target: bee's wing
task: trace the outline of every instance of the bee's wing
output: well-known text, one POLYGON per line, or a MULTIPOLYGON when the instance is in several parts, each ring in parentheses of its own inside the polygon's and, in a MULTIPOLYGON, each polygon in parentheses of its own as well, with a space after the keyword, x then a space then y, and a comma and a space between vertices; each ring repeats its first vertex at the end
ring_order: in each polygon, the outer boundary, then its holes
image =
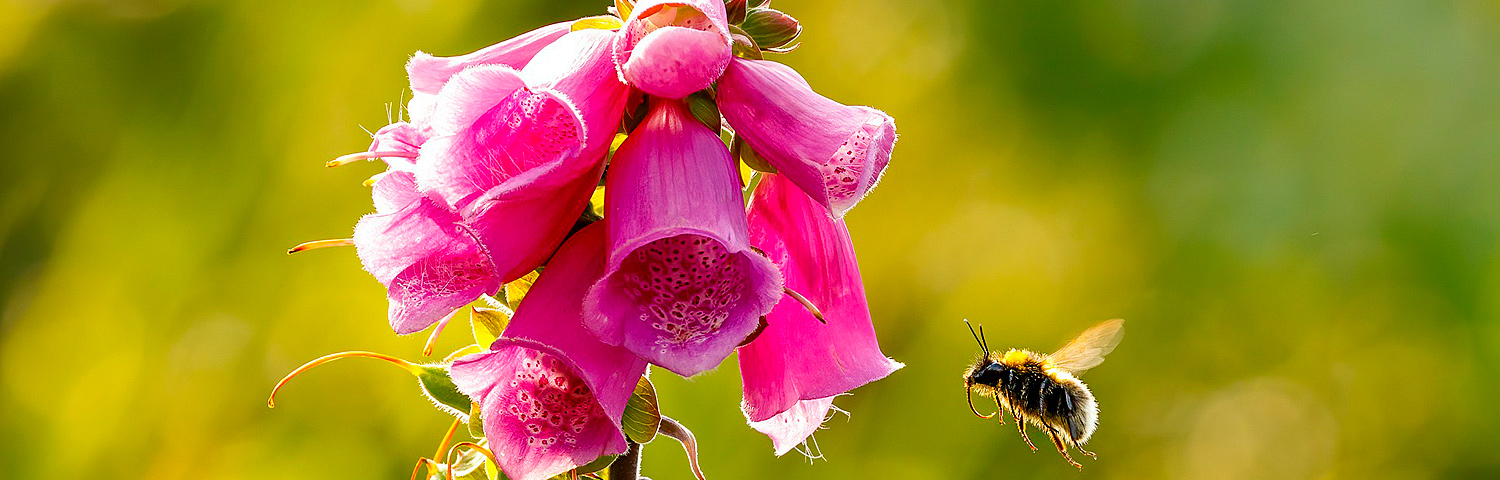
POLYGON ((1069 343, 1049 356, 1055 366, 1066 370, 1075 375, 1079 375, 1103 362, 1105 356, 1115 348, 1123 337, 1123 319, 1113 319, 1101 323, 1085 331, 1069 343))

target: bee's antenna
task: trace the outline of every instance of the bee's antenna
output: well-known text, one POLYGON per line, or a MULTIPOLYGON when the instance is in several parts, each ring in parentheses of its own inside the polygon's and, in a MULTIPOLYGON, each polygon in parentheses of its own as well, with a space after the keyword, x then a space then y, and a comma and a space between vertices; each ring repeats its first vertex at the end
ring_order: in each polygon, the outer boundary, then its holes
POLYGON ((987 339, 984 334, 982 324, 979 329, 979 333, 982 346, 987 356, 990 350, 987 344, 987 339))
POLYGON ((976 333, 972 324, 966 319, 963 320, 970 330, 972 335, 976 341, 981 347, 985 357, 988 358, 989 354, 989 350, 983 336, 982 324, 980 327, 977 333, 976 333))

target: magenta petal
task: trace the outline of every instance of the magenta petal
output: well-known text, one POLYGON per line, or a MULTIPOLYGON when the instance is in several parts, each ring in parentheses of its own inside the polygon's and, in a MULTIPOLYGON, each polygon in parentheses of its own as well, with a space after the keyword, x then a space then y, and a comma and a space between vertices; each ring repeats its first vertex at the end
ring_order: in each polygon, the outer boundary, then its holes
POLYGON ((831 409, 834 397, 830 396, 825 398, 799 401, 789 409, 766 420, 748 422, 751 427, 771 438, 776 456, 782 456, 801 444, 820 427, 831 409))
POLYGON ((799 401, 834 396, 883 377, 903 366, 881 354, 875 335, 851 240, 843 222, 832 219, 822 207, 793 185, 785 175, 768 175, 761 183, 752 200, 749 220, 752 243, 763 250, 782 272, 787 287, 802 294, 822 310, 827 323, 820 323, 797 301, 784 297, 768 316, 768 326, 754 341, 738 350, 744 393, 742 408, 751 421, 763 421, 789 409, 799 401))
POLYGON ((601 455, 622 453, 627 445, 619 427, 626 404, 647 363, 623 348, 601 344, 581 324, 581 299, 585 289, 602 275, 604 236, 603 226, 592 226, 579 231, 556 255, 515 315, 502 338, 497 340, 488 352, 457 359, 450 370, 458 389, 481 403, 485 433, 504 473, 515 480, 543 479, 587 463, 601 455))
POLYGON ((504 281, 514 280, 542 263, 553 251, 584 208, 603 168, 603 149, 590 157, 582 118, 569 99, 544 87, 528 88, 518 73, 502 66, 473 67, 455 76, 443 89, 432 128, 439 136, 424 144, 417 168, 417 181, 423 192, 438 198, 462 213, 467 226, 491 254, 496 270, 504 281))
POLYGON ((546 48, 521 73, 527 84, 547 89, 568 98, 577 109, 586 131, 586 146, 581 158, 589 162, 596 162, 602 159, 619 128, 630 88, 619 80, 610 53, 616 33, 609 31, 594 29, 586 29, 567 34, 546 48))
POLYGON ((469 67, 481 65, 504 65, 516 69, 522 69, 543 48, 568 32, 572 22, 561 22, 539 28, 477 51, 465 55, 450 57, 436 57, 419 51, 409 60, 406 66, 413 91, 418 94, 436 94, 452 76, 469 67))
POLYGON ((620 31, 614 50, 614 58, 622 79, 632 86, 652 95, 670 98, 681 98, 710 86, 728 64, 732 54, 726 11, 722 3, 715 0, 683 0, 673 1, 649 0, 638 3, 620 31))
POLYGON ((718 106, 739 137, 745 140, 756 152, 837 218, 841 218, 875 187, 888 164, 896 138, 894 120, 884 113, 868 107, 843 105, 819 95, 791 68, 773 61, 736 59, 731 62, 718 84, 718 106))
POLYGON ((501 278, 507 282, 521 277, 546 261, 585 209, 603 170, 602 161, 591 164, 577 161, 579 165, 535 171, 508 181, 494 188, 472 203, 465 212, 468 227, 492 256, 492 261, 501 278), (580 171, 576 167, 588 168, 580 171))
MULTIPOLYGON (((513 91, 476 118, 473 122, 449 135, 433 139, 425 145, 418 163, 418 182, 423 192, 442 199, 454 208, 463 209, 477 197, 506 182, 568 165, 559 165, 583 152, 583 122, 569 101, 550 91, 521 88, 513 91)), ((573 165, 572 170, 587 170, 588 165, 573 165)), ((456 79, 450 86, 460 82, 456 79)))
MULTIPOLYGON (((397 334, 407 334, 424 329, 483 293, 496 291, 501 283, 485 253, 472 236, 460 225, 457 215, 431 200, 421 198, 394 212, 368 214, 357 223, 353 239, 364 267, 387 287, 390 304, 389 319, 397 334)), ((382 177, 398 183, 402 172, 393 172, 382 177)))
POLYGON ((715 367, 759 325, 759 317, 769 312, 781 294, 781 277, 772 264, 751 250, 736 167, 720 138, 690 116, 680 102, 657 99, 648 118, 625 140, 612 159, 607 187, 606 212, 609 240, 607 274, 591 288, 585 303, 585 324, 606 343, 623 346, 654 363, 687 377, 715 367))
POLYGON ((644 372, 646 362, 626 349, 602 343, 584 327, 582 309, 586 290, 603 276, 605 261, 605 226, 596 224, 584 228, 576 233, 560 248, 523 303, 505 332, 505 338, 524 338, 551 345, 567 353, 570 359, 580 368, 608 413, 617 423, 638 379, 644 372))
POLYGON ((520 277, 546 260, 583 210, 603 170, 604 155, 620 119, 628 89, 615 77, 607 52, 613 33, 594 29, 567 34, 542 51, 523 75, 501 66, 473 67, 453 77, 441 92, 432 127, 439 136, 424 146, 417 177, 424 192, 437 196, 462 212, 470 229, 492 255, 496 270, 505 282, 520 277))

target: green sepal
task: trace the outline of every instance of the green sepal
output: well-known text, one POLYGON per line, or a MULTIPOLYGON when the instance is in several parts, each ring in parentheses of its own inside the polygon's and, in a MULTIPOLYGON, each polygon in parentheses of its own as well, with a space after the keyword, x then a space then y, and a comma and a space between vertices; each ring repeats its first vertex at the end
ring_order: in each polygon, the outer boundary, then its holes
POLYGON ((736 158, 745 163, 745 165, 757 171, 765 173, 776 173, 779 171, 762 157, 755 153, 752 147, 741 138, 736 137, 731 146, 731 155, 736 158))
POLYGON ((720 112, 716 105, 715 101, 707 91, 699 91, 692 94, 687 97, 687 104, 691 113, 698 121, 706 126, 712 131, 716 133, 722 129, 722 122, 720 112))
POLYGON ((458 455, 449 466, 455 478, 459 479, 480 480, 489 478, 485 468, 487 461, 487 457, 482 453, 472 448, 468 448, 458 455))
POLYGON ((575 469, 576 474, 581 475, 585 475, 601 471, 607 468, 614 462, 618 455, 603 455, 588 463, 575 469))
POLYGON ((456 416, 466 416, 472 403, 468 396, 459 391, 449 374, 447 366, 443 365, 417 365, 420 371, 417 375, 420 384, 425 394, 440 408, 456 416))
POLYGON ((742 23, 746 17, 748 6, 748 0, 725 0, 724 3, 728 19, 728 24, 735 25, 742 23))
POLYGON ((751 36, 738 26, 734 25, 730 25, 730 34, 732 42, 732 49, 733 55, 740 58, 752 60, 762 60, 764 57, 759 46, 751 36))
POLYGON ((634 131, 646 118, 649 114, 650 102, 648 97, 643 95, 632 105, 628 103, 622 121, 623 133, 629 133, 634 131))
POLYGON ((628 439, 636 443, 645 444, 653 440, 660 428, 662 419, 654 387, 645 375, 638 380, 637 387, 627 403, 622 419, 622 428, 628 439))
POLYGON ((743 30, 763 49, 772 49, 785 46, 797 38, 802 30, 799 22, 793 17, 780 11, 768 8, 755 8, 748 11, 746 19, 741 25, 743 30))

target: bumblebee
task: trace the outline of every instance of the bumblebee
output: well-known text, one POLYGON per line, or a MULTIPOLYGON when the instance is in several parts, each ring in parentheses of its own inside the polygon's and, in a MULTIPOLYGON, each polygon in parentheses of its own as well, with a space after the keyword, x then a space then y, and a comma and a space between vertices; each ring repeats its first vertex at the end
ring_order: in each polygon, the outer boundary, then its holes
POLYGON ((1025 426, 1027 422, 1046 432, 1057 449, 1072 466, 1082 468, 1066 451, 1070 447, 1092 458, 1097 455, 1082 448, 1094 432, 1098 422, 1097 402, 1089 389, 1078 377, 1088 370, 1099 365, 1121 340, 1123 320, 1116 319, 1103 322, 1085 331, 1062 348, 1050 354, 1042 354, 1022 349, 1010 349, 1002 354, 990 351, 984 338, 982 325, 976 334, 972 325, 968 327, 983 353, 964 374, 967 400, 972 413, 987 420, 999 415, 1000 424, 1004 423, 1004 411, 1010 411, 1022 438, 1033 451, 1037 450, 1027 435, 1025 426), (980 414, 973 405, 972 394, 976 389, 983 396, 994 397, 998 411, 989 415, 980 414))

